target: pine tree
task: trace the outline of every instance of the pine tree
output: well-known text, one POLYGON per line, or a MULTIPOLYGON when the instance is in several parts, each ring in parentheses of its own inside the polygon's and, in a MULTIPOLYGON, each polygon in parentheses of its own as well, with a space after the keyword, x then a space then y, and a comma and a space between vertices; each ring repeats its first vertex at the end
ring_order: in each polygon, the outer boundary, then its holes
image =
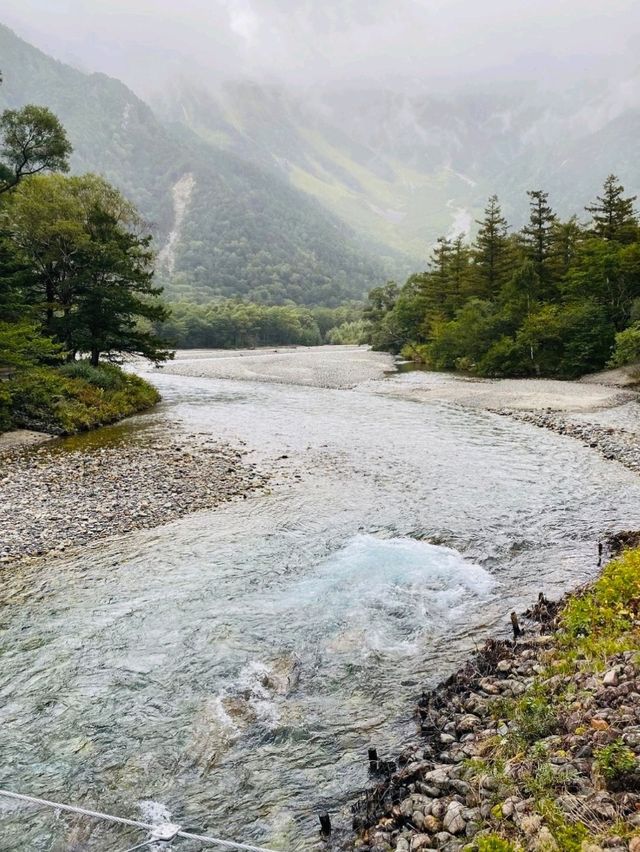
POLYGON ((510 249, 507 234, 507 221, 503 216, 497 195, 493 195, 489 199, 482 220, 475 220, 479 227, 472 253, 473 266, 468 295, 488 299, 495 299, 509 273, 509 261, 510 249))
POLYGON ((468 281, 470 265, 470 249, 463 234, 459 234, 452 243, 449 261, 449 287, 447 303, 448 312, 452 318, 461 307, 464 301, 464 292, 468 281))
POLYGON ((584 236, 584 230, 575 215, 565 222, 555 221, 553 225, 551 236, 550 256, 548 261, 552 276, 556 282, 562 282, 575 261, 579 246, 584 236))
POLYGON ((615 175, 610 174, 605 181, 602 195, 597 197, 595 202, 584 209, 592 215, 592 222, 591 229, 594 235, 609 241, 631 242, 637 237, 638 222, 634 209, 634 202, 638 196, 624 197, 624 188, 615 175))
POLYGON ((446 237, 439 237, 432 251, 429 273, 425 277, 424 290, 425 302, 431 321, 437 317, 442 318, 447 315, 447 303, 450 286, 450 268, 452 248, 450 240, 446 237))
POLYGON ((552 273, 550 266, 550 259, 554 225, 556 217, 548 203, 548 193, 541 190, 533 190, 526 192, 530 200, 530 220, 522 229, 522 242, 526 257, 532 264, 541 284, 543 297, 551 295, 552 273))
POLYGON ((89 351, 92 365, 98 366, 101 355, 109 357, 130 354, 143 356, 157 363, 170 357, 168 352, 149 324, 161 322, 169 316, 168 311, 157 299, 163 289, 153 285, 153 252, 150 247, 151 237, 139 235, 124 225, 117 209, 102 204, 98 197, 88 219, 88 229, 92 239, 79 250, 77 261, 79 285, 73 294, 74 306, 67 318, 65 341, 71 352, 89 351), (147 328, 140 320, 147 321, 147 328))

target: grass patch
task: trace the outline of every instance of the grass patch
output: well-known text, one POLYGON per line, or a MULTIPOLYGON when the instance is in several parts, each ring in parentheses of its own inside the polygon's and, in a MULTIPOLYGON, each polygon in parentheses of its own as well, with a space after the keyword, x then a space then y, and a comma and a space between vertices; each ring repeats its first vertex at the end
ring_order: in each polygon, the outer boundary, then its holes
POLYGON ((563 648, 583 653, 593 660, 595 649, 599 655, 601 648, 616 647, 636 640, 627 633, 633 628, 640 606, 640 549, 628 551, 605 567, 600 577, 588 590, 570 599, 562 614, 563 648))
MULTIPOLYGON (((527 848, 528 839, 505 831, 500 799, 508 792, 504 780, 510 781, 509 794, 534 802, 533 812, 542 819, 542 828, 550 834, 552 845, 564 852, 580 852, 585 843, 597 842, 607 837, 626 836, 635 831, 622 817, 616 819, 590 814, 589 808, 571 810, 570 803, 579 778, 573 765, 562 761, 572 755, 565 750, 573 735, 588 739, 592 735, 590 693, 580 686, 593 680, 602 684, 602 673, 618 663, 623 652, 640 652, 640 548, 626 551, 606 566, 596 582, 570 597, 559 615, 554 641, 537 659, 544 666, 523 695, 495 699, 490 707, 494 719, 507 724, 508 732, 499 738, 491 737, 491 747, 478 749, 483 758, 467 761, 465 780, 479 785, 484 775, 493 779, 493 806, 484 828, 497 833, 478 837, 470 848, 485 852, 527 848), (568 796, 568 809, 559 805, 568 796), (509 767, 509 778, 505 780, 505 766, 509 767)), ((640 770, 638 757, 619 735, 609 740, 605 733, 600 741, 595 741, 591 766, 597 778, 612 792, 633 792, 639 790, 640 770)))
POLYGON ((634 752, 619 738, 597 751, 595 763, 600 773, 605 780, 609 789, 615 790, 629 787, 636 788, 638 777, 638 764, 634 752))
POLYGON ((516 852, 516 847, 514 846, 508 841, 495 834, 491 834, 484 837, 479 837, 475 843, 475 849, 479 852, 516 852))
POLYGON ((68 435, 109 424, 151 407, 159 401, 160 395, 154 387, 137 376, 125 372, 115 365, 104 364, 96 368, 81 360, 59 368, 41 367, 24 371, 9 382, 3 383, 5 418, 0 418, 5 428, 24 428, 61 435, 68 435))

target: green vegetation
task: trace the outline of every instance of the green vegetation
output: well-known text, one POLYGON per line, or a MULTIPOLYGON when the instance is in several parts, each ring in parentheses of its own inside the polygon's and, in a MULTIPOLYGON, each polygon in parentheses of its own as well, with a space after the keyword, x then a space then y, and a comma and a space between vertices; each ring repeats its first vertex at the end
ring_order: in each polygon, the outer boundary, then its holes
POLYGON ((487 835, 487 836, 479 838, 475 845, 478 852, 514 852, 514 848, 512 844, 497 835, 487 835))
POLYGON ((631 782, 637 781, 638 773, 638 763, 634 753, 621 739, 617 739, 596 751, 596 766, 610 789, 623 788, 631 782))
POLYGON ((284 180, 230 155, 218 153, 215 158, 215 174, 198 174, 175 256, 172 274, 163 273, 167 293, 173 300, 207 302, 214 298, 241 298, 269 305, 298 304, 337 307, 346 300, 362 298, 373 282, 384 280, 383 265, 370 259, 350 230, 321 208, 317 202, 288 186, 284 180))
POLYGON ((384 262, 375 258, 376 251, 359 238, 345 224, 304 193, 291 186, 286 175, 211 144, 180 123, 166 124, 124 84, 101 74, 86 74, 51 58, 18 38, 10 29, 0 26, 0 53, 4 75, 0 105, 14 109, 35 100, 46 104, 63 122, 74 148, 70 163, 74 175, 88 172, 100 174, 136 205, 153 234, 157 247, 164 244, 175 223, 173 189, 180 180, 190 175, 194 183, 170 257, 157 272, 168 299, 206 303, 214 299, 241 298, 272 305, 291 303, 336 306, 349 299, 362 299, 373 284, 385 280, 384 262))
POLYGON ((115 365, 103 364, 96 368, 85 361, 66 365, 60 369, 42 367, 21 372, 9 384, 9 400, 11 413, 8 425, 56 434, 71 434, 111 423, 150 407, 159 401, 160 397, 156 389, 136 376, 127 374, 115 365))
POLYGON ((65 434, 108 423, 148 407, 160 398, 154 388, 110 364, 101 364, 101 357, 112 361, 124 354, 138 354, 159 362, 170 356, 149 324, 166 319, 167 311, 157 300, 160 290, 153 286, 150 238, 142 233, 141 220, 134 207, 103 179, 90 175, 71 177, 43 172, 66 169, 71 148, 60 122, 46 109, 31 106, 3 112, 0 121, 0 429, 23 427, 65 434), (75 360, 83 353, 90 355, 87 361, 75 360))
POLYGON ((154 326, 156 332, 177 348, 248 348, 260 346, 294 345, 313 346, 325 343, 361 343, 364 334, 360 308, 356 305, 337 308, 307 308, 293 305, 279 306, 268 306, 237 300, 224 300, 204 305, 189 303, 176 303, 172 305, 171 316, 154 326))
POLYGON ((460 236, 453 241, 442 237, 434 250, 429 271, 411 276, 401 290, 394 284, 372 290, 365 315, 372 324, 371 341, 376 348, 397 352, 437 369, 457 369, 484 376, 552 376, 567 378, 635 360, 640 354, 640 226, 633 207, 634 198, 627 197, 616 176, 608 176, 602 194, 587 209, 592 218, 588 225, 580 225, 575 217, 561 222, 550 208, 546 192, 530 191, 530 220, 518 233, 510 233, 496 196, 490 198, 474 242, 468 246, 460 236))
POLYGON ((483 757, 468 761, 465 779, 473 785, 491 778, 490 789, 495 791, 494 805, 482 831, 470 848, 480 850, 521 850, 528 847, 526 835, 520 834, 513 822, 503 817, 502 804, 509 796, 533 803, 533 822, 549 832, 549 848, 572 852, 581 852, 586 842, 606 846, 605 837, 631 837, 638 830, 623 819, 598 816, 590 807, 565 809, 578 780, 567 747, 576 751, 588 743, 587 753, 592 755, 592 777, 594 799, 599 788, 611 791, 636 791, 640 782, 640 768, 635 753, 624 740, 625 723, 614 697, 608 713, 593 715, 598 706, 585 686, 590 683, 602 684, 602 673, 622 658, 632 662, 640 651, 640 549, 629 550, 607 565, 596 583, 569 597, 559 615, 557 632, 540 659, 543 668, 523 695, 493 700, 493 717, 508 728, 502 735, 490 737, 479 747, 483 757))

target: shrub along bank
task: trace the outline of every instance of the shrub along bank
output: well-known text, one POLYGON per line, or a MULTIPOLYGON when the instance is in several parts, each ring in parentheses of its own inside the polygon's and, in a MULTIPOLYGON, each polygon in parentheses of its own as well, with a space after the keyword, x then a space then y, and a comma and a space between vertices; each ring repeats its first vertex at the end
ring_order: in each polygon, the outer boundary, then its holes
POLYGON ((154 387, 140 378, 125 372, 115 365, 105 364, 95 367, 84 361, 77 361, 58 368, 38 367, 20 372, 13 378, 0 384, 0 431, 18 427, 60 435, 71 434, 111 423, 150 407, 160 400, 160 395, 154 387))

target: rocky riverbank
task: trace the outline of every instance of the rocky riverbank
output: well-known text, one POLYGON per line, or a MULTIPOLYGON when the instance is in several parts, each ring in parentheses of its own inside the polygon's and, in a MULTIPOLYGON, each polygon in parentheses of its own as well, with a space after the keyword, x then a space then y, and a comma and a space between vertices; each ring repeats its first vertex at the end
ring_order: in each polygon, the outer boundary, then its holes
POLYGON ((638 433, 619 426, 603 425, 589 421, 583 422, 576 421, 560 413, 551 411, 524 411, 505 408, 493 409, 494 413, 509 417, 577 439, 587 446, 596 450, 607 460, 615 460, 636 473, 640 473, 640 438, 638 433))
POLYGON ((62 450, 56 441, 29 450, 0 452, 0 563, 8 563, 21 558, 60 552, 98 540, 137 529, 155 527, 197 510, 208 509, 266 486, 269 478, 243 459, 243 451, 196 435, 174 438, 162 435, 141 442, 123 443, 77 450, 62 450))
POLYGON ((512 641, 489 640, 475 657, 445 682, 423 693, 416 706, 416 717, 421 737, 392 762, 379 761, 371 767, 380 780, 354 808, 355 847, 373 852, 416 852, 421 849, 472 850, 479 852, 514 852, 518 850, 585 852, 640 850, 640 552, 632 549, 607 566, 598 582, 555 605, 542 599, 526 614, 525 633, 512 641))

